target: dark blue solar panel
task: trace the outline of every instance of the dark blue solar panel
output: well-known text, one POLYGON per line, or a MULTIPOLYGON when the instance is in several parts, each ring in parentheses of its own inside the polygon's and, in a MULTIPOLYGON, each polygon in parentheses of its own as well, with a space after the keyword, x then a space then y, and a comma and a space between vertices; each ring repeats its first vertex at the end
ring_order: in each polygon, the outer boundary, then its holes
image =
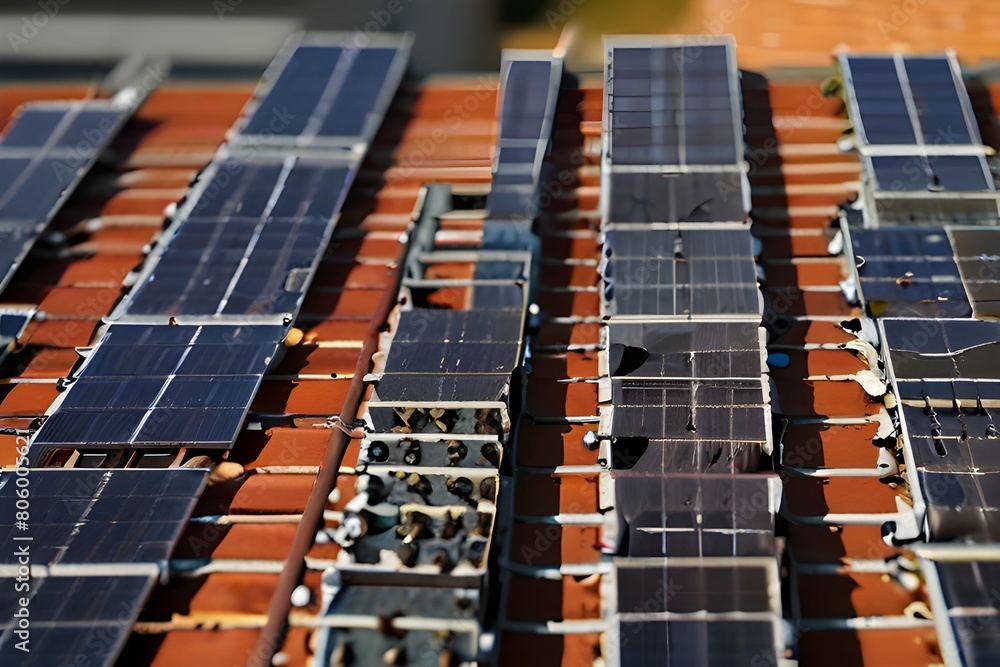
POLYGON ((988 171, 984 158, 976 155, 937 155, 927 156, 912 154, 914 155, 884 155, 871 157, 878 189, 882 191, 898 192, 903 191, 982 191, 995 189, 991 177, 987 177, 988 171))
POLYGON ((515 60, 511 62, 507 77, 503 83, 503 103, 501 111, 501 139, 540 139, 544 120, 552 70, 551 64, 548 60, 536 61, 515 60))
POLYGON ((850 82, 849 92, 857 103, 864 138, 868 144, 885 145, 889 144, 908 145, 921 143, 938 146, 961 145, 977 145, 981 142, 967 111, 969 107, 968 97, 961 80, 954 73, 950 59, 946 57, 879 57, 849 56, 850 82), (901 78, 899 70, 900 61, 905 78, 901 78), (912 122, 915 114, 918 127, 912 122))
POLYGON ((242 134, 263 134, 296 135, 302 133, 324 92, 325 83, 329 80, 344 52, 341 47, 327 46, 300 46, 292 55, 280 75, 243 130, 242 134))
POLYGON ((610 110, 612 137, 611 157, 616 164, 729 164, 737 161, 737 129, 734 119, 729 51, 725 45, 705 45, 696 47, 613 48, 610 110))
POLYGON ((332 222, 340 208, 353 173, 349 168, 299 160, 292 166, 281 161, 250 161, 230 160, 222 163, 192 209, 192 218, 183 222, 144 281, 137 285, 125 307, 127 315, 163 315, 266 314, 296 311, 312 267, 332 231, 332 222))
POLYGON ((947 59, 911 58, 904 58, 904 65, 917 114, 924 143, 938 145, 979 143, 978 137, 970 135, 965 113, 960 96, 966 96, 964 88, 960 89, 947 59))
POLYGON ((235 439, 244 415, 269 364, 275 356, 286 329, 279 325, 225 325, 189 326, 113 324, 69 388, 55 413, 47 419, 33 439, 33 445, 72 444, 79 447, 118 444, 166 444, 185 443, 191 446, 227 446, 235 439))
POLYGON ((240 133, 246 135, 294 137, 358 137, 369 131, 368 122, 377 111, 376 107, 383 90, 397 86, 400 72, 390 74, 399 54, 397 47, 350 48, 338 46, 299 45, 291 55, 276 81, 240 133))
POLYGON ((909 118, 909 114, 903 87, 899 79, 895 61, 891 58, 869 57, 848 57, 853 93, 859 109, 865 138, 869 144, 916 144, 916 136, 909 118))
POLYGON ((324 116, 318 134, 325 137, 361 135, 365 128, 365 122, 372 114, 397 53, 396 49, 380 48, 369 48, 358 51, 342 85, 335 99, 324 116))

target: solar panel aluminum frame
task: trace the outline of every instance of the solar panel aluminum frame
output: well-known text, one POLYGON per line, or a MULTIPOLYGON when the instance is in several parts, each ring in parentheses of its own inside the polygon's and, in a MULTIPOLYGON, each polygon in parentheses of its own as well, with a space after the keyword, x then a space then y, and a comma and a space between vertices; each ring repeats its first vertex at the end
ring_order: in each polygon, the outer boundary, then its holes
MULTIPOLYGON (((910 474, 907 478, 911 490, 912 508, 917 521, 926 540, 930 539, 930 529, 927 520, 927 505, 918 474, 910 474)), ((875 323, 877 328, 880 345, 879 355, 885 369, 885 374, 893 395, 897 398, 901 396, 891 357, 884 324, 881 319, 876 319, 875 323)), ((915 473, 919 468, 906 422, 899 413, 896 418, 906 469, 915 473)), ((928 320, 914 319, 914 326, 918 327, 928 320)))
POLYGON ((624 172, 634 171, 643 172, 697 171, 744 170, 743 128, 739 69, 736 58, 736 42, 732 36, 620 35, 605 35, 603 45, 604 57, 604 83, 603 96, 601 162, 602 174, 609 173, 611 169, 624 172), (630 48, 647 49, 679 47, 703 48, 709 46, 721 46, 725 48, 728 56, 729 84, 733 125, 736 129, 734 146, 737 160, 734 164, 704 165, 616 165, 611 160, 611 139, 612 135, 611 112, 613 105, 613 53, 615 48, 630 48))
MULTIPOLYGON (((556 107, 563 69, 563 58, 549 50, 537 49, 504 49, 501 54, 500 83, 497 104, 497 112, 498 124, 496 145, 498 149, 524 147, 536 149, 532 170, 535 175, 540 173, 542 161, 548 145, 556 112, 556 107), (512 66, 515 62, 547 62, 551 68, 545 100, 543 119, 539 137, 527 139, 502 138, 504 127, 503 112, 508 80, 512 66)), ((501 151, 497 149, 493 163, 493 173, 497 171, 501 151)))
POLYGON ((413 33, 396 34, 383 32, 365 36, 366 43, 362 48, 358 43, 358 32, 319 32, 309 31, 294 33, 287 39, 263 74, 252 99, 246 106, 241 116, 227 134, 227 141, 234 147, 257 147, 272 146, 281 148, 314 149, 342 151, 361 156, 373 140, 404 76, 415 37, 413 33), (362 132, 355 136, 306 137, 302 135, 247 135, 242 132, 282 74, 295 52, 300 46, 329 47, 341 47, 346 49, 393 48, 397 51, 376 101, 365 122, 362 132))
MULTIPOLYGON (((877 154, 889 152, 898 152, 901 146, 910 151, 915 147, 910 144, 893 145, 868 143, 856 95, 852 94, 854 87, 850 63, 851 58, 860 57, 868 59, 893 60, 898 74, 905 60, 937 60, 943 57, 947 60, 956 88, 956 95, 962 108, 967 131, 976 144, 962 144, 963 148, 958 150, 968 151, 969 147, 982 146, 982 142, 972 105, 965 87, 955 51, 950 49, 941 54, 863 53, 840 54, 837 58, 846 91, 848 116, 855 130, 859 150, 866 154, 877 154)), ((912 106, 912 97, 904 87, 903 93, 906 98, 911 123, 916 131, 920 121, 914 123, 916 111, 912 106)), ((919 146, 926 146, 921 138, 917 137, 919 146)), ((901 84, 909 79, 900 76, 901 84)), ((959 144, 954 144, 951 148, 958 149, 959 144)))
MULTIPOLYGON (((951 620, 950 608, 947 603, 938 568, 938 563, 956 563, 982 561, 994 562, 1000 560, 1000 552, 996 545, 974 544, 950 544, 933 543, 929 544, 914 544, 910 546, 919 559, 921 572, 925 580, 925 585, 933 614, 934 625, 944 662, 949 667, 965 667, 957 634, 951 620)), ((971 615, 972 619, 982 618, 983 609, 976 607, 976 614, 971 615)))
MULTIPOLYGON (((213 160, 198 176, 171 222, 158 239, 156 244, 147 256, 140 270, 126 278, 123 283, 131 289, 104 321, 137 324, 161 324, 176 318, 169 315, 131 315, 128 311, 139 286, 148 281, 157 269, 157 265, 190 217, 199 200, 229 159, 239 159, 242 152, 250 156, 245 162, 266 161, 282 161, 317 160, 320 156, 313 154, 305 155, 267 150, 247 150, 238 146, 232 147, 222 146, 213 160)), ((322 246, 318 250, 309 270, 303 273, 304 279, 298 302, 300 308, 322 259, 322 251, 330 242, 340 218, 340 212, 359 169, 361 155, 336 155, 328 163, 324 157, 325 166, 348 168, 348 174, 334 215, 328 222, 322 246)), ((198 324, 224 323, 271 324, 287 324, 297 311, 265 314, 248 314, 238 315, 219 313, 211 313, 177 316, 183 323, 198 324)))
POLYGON ((468 263, 477 264, 481 262, 503 262, 516 263, 522 266, 522 276, 526 282, 531 280, 532 253, 528 251, 510 250, 503 251, 484 249, 471 249, 467 250, 433 250, 426 252, 415 252, 408 254, 404 270, 403 285, 418 285, 426 283, 441 283, 464 282, 490 284, 497 283, 510 283, 512 280, 473 278, 468 280, 462 279, 432 279, 423 277, 427 268, 438 263, 468 263))
MULTIPOLYGON (((38 221, 21 220, 11 222, 33 222, 30 238, 25 241, 7 271, 0 276, 0 291, 7 287, 17 269, 28 255, 36 240, 72 195, 81 182, 133 114, 156 88, 155 82, 152 86, 133 87, 125 88, 110 100, 84 100, 69 102, 39 102, 31 104, 31 108, 74 108, 83 109, 92 108, 105 109, 119 112, 119 117, 110 128, 84 157, 80 164, 75 169, 75 175, 58 196, 49 211, 38 221)), ((80 157, 79 151, 60 149, 53 155, 66 159, 72 157, 80 157)), ((26 153, 18 149, 0 149, 0 154, 14 157, 26 153)), ((32 150, 29 157, 41 157, 36 150, 32 150)))
POLYGON ((901 224, 919 224, 919 218, 927 219, 930 225, 949 225, 953 224, 995 226, 1000 225, 1000 191, 953 191, 949 192, 913 191, 902 192, 875 190, 874 181, 863 169, 862 174, 863 184, 859 198, 862 204, 863 219, 865 227, 876 228, 883 226, 889 227, 901 224), (948 219, 938 220, 931 217, 937 213, 927 213, 928 204, 954 204, 957 209, 966 209, 960 214, 974 216, 971 220, 963 218, 959 221, 948 219), (891 218, 892 213, 912 214, 917 220, 909 219, 899 222, 891 218))

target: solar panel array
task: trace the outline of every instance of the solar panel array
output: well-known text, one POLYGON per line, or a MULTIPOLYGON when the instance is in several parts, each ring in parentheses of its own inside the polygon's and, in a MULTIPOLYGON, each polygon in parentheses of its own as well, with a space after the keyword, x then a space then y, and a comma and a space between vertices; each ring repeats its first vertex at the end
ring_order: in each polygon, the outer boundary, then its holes
POLYGON ((69 101, 25 104, 0 138, 0 289, 6 286, 40 234, 73 191, 137 106, 106 100, 69 101))
POLYGON ((845 218, 840 227, 854 271, 847 283, 870 315, 885 316, 878 324, 881 357, 894 399, 886 404, 901 447, 918 526, 929 545, 914 547, 921 554, 942 652, 957 664, 992 665, 1000 654, 1000 635, 993 630, 998 615, 981 593, 1000 585, 992 552, 963 548, 959 545, 996 543, 1000 538, 1000 460, 997 456, 995 414, 1000 406, 1000 365, 997 354, 1000 326, 996 319, 1000 297, 1000 229, 995 186, 957 62, 953 56, 840 56, 848 98, 848 107, 863 156, 862 198, 865 229, 845 218))
MULTIPOLYGON (((282 352, 285 337, 335 225, 342 202, 402 73, 411 38, 379 37, 376 58, 350 45, 351 35, 341 35, 325 46, 329 36, 294 37, 270 73, 288 65, 310 79, 279 77, 280 87, 271 79, 265 101, 252 106, 242 135, 222 148, 197 183, 115 313, 30 442, 26 461, 31 465, 90 465, 94 452, 112 452, 100 460, 101 466, 126 465, 148 451, 223 450, 233 445, 263 375, 282 352), (325 91, 308 115, 299 93, 316 89, 325 91), (378 69, 387 53, 393 62, 388 72, 378 69), (290 122, 296 118, 308 118, 302 127, 290 122), (258 149, 277 135, 272 148, 258 149)), ((0 637, 0 660, 5 664, 113 664, 188 520, 208 477, 207 469, 90 469, 78 468, 0 474, 0 502, 10 543, 17 544, 22 534, 30 537, 33 575, 30 585, 32 648, 28 661, 16 645, 19 599, 10 597, 13 581, 0 596, 8 620, 0 637), (26 527, 15 521, 24 478, 31 489, 31 520, 26 527)), ((7 557, 0 568, 5 577, 16 577, 19 565, 7 557)), ((7 142, 30 143, 27 132, 6 137, 7 142)), ((31 117, 34 126, 52 125, 50 117, 31 117)))
MULTIPOLYGON (((517 410, 511 387, 520 383, 524 328, 538 242, 530 227, 537 212, 542 163, 548 148, 563 60, 537 51, 504 51, 497 116, 499 128, 491 187, 485 200, 483 233, 444 235, 441 219, 455 213, 456 200, 448 185, 426 186, 419 218, 408 234, 409 245, 395 311, 373 359, 373 392, 364 417, 369 428, 356 465, 355 496, 348 502, 334 539, 343 550, 334 566, 350 574, 353 594, 358 599, 378 596, 377 608, 384 609, 386 583, 409 587, 415 599, 441 602, 429 608, 424 602, 407 605, 408 615, 419 615, 426 627, 435 627, 453 596, 462 599, 464 616, 476 615, 481 600, 466 593, 485 579, 492 547, 504 446, 517 410), (475 267, 463 278, 442 278, 436 267, 458 264, 475 267), (368 529, 368 517, 373 512, 388 517, 395 530, 368 529), (406 537, 419 523, 419 540, 406 537)), ((345 618, 351 601, 340 594, 324 602, 324 614, 337 617, 319 635, 321 653, 357 634, 345 618)), ((475 658, 479 625, 474 623, 462 632, 449 634, 449 651, 475 658)), ((438 655, 424 651, 424 638, 408 633, 416 655, 438 655)), ((361 649, 379 659, 371 647, 382 644, 377 640, 361 649)))
POLYGON ((117 658, 163 567, 186 526, 208 476, 207 470, 189 469, 157 470, 34 470, 26 475, 13 471, 0 473, 0 510, 3 514, 4 543, 12 546, 0 561, 0 612, 5 620, 0 635, 0 659, 5 664, 49 666, 67 664, 111 665, 117 658), (31 634, 19 634, 26 611, 31 634), (28 512, 22 509, 26 492, 30 500, 28 512))
MULTIPOLYGON (((230 448, 237 435, 265 372, 282 348, 282 341, 332 235, 339 212, 368 144, 354 142, 346 153, 294 143, 267 151, 224 145, 203 174, 136 279, 130 293, 112 314, 113 324, 107 328, 31 442, 31 463, 42 464, 54 449, 110 451, 153 448, 230 448)), ((292 38, 279 59, 294 71, 320 63, 367 62, 367 57, 343 46, 344 36, 334 38, 336 45, 319 45, 323 37, 292 38)), ((337 84, 353 113, 379 121, 384 100, 362 93, 384 83, 368 79, 368 71, 360 84, 355 76, 337 84)), ((406 60, 411 39, 382 37, 377 50, 391 50, 393 63, 406 60)), ((396 90, 400 71, 385 79, 386 90, 396 90)), ((281 99, 272 86, 265 105, 281 99)), ((335 78, 339 65, 335 64, 327 75, 335 78)), ((261 113, 259 104, 249 115, 261 113)))
POLYGON ((615 558, 620 664, 646 664, 652 655, 669 664, 735 664, 780 650, 780 602, 767 592, 778 576, 774 532, 781 485, 773 475, 755 474, 760 458, 770 450, 770 414, 760 325, 762 304, 752 236, 743 221, 746 216, 738 76, 730 40, 608 38, 602 194, 604 254, 600 267, 604 290, 602 308, 609 321, 605 358, 611 408, 602 408, 600 438, 606 438, 617 510, 625 536, 615 558))
POLYGON ((953 55, 920 55, 885 54, 881 55, 841 55, 839 59, 848 101, 848 110, 863 157, 863 177, 869 184, 866 218, 873 224, 904 224, 915 218, 934 219, 939 223, 948 222, 969 223, 981 218, 997 220, 999 211, 996 190, 971 104, 958 64, 953 55), (934 202, 943 203, 934 211, 934 202))

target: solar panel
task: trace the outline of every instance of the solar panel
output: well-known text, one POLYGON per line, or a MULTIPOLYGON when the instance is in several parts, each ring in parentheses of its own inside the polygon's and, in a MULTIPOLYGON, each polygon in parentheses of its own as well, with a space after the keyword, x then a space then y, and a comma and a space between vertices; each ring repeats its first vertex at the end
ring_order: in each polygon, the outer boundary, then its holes
MULTIPOLYGON (((96 470, 76 469, 38 469, 30 474, 31 516, 27 529, 19 527, 16 522, 18 494, 17 475, 12 472, 0 474, 0 509, 9 510, 0 521, 0 530, 6 544, 17 544, 17 536, 30 536, 32 564, 52 568, 77 564, 158 563, 168 559, 207 480, 207 471, 196 469, 141 470, 133 469, 96 470)), ((0 556, 0 565, 18 565, 17 556, 12 548, 9 553, 0 556)))
POLYGON ((608 222, 617 223, 676 222, 742 222, 745 216, 744 204, 742 196, 742 176, 736 172, 658 173, 617 173, 610 173, 610 189, 608 222))
POLYGON ((486 206, 490 220, 530 220, 538 215, 537 199, 540 181, 541 163, 549 143, 562 71, 562 59, 535 51, 505 50, 503 56, 498 107, 497 157, 494 162, 490 191, 487 197, 486 206))
POLYGON ((33 577, 30 581, 30 593, 16 592, 14 579, 0 580, 0 612, 5 620, 0 638, 0 660, 3 664, 41 667, 84 664, 96 667, 114 664, 156 581, 156 575, 137 576, 57 576, 33 577), (19 598, 29 596, 30 634, 28 643, 18 647, 24 638, 15 633, 19 626, 15 613, 22 608, 19 598))
POLYGON ((973 379, 1000 380, 1000 358, 995 353, 1000 344, 1000 322, 968 319, 955 319, 919 320, 886 318, 883 322, 885 340, 893 366, 894 377, 898 380, 929 380, 933 379, 952 380, 973 379))
POLYGON ((89 357, 54 412, 46 420, 32 441, 33 455, 38 448, 69 444, 78 448, 105 447, 109 445, 215 447, 228 448, 234 440, 262 377, 277 353, 286 329, 277 325, 221 325, 187 326, 113 324, 89 357))
POLYGON ((609 67, 607 75, 609 154, 613 165, 709 165, 738 164, 742 159, 738 100, 733 91, 738 77, 730 40, 716 42, 701 40, 697 45, 677 42, 661 46, 654 42, 608 41, 609 67))
POLYGON ((760 347, 760 328, 755 322, 670 322, 650 323, 612 322, 609 328, 610 355, 609 364, 611 377, 654 378, 759 378, 764 371, 760 347))
POLYGON ((618 582, 618 610, 619 614, 692 613, 728 613, 733 612, 754 613, 771 611, 770 580, 768 567, 759 564, 731 565, 724 567, 709 567, 698 565, 676 565, 668 561, 662 564, 621 567, 626 561, 618 560, 616 574, 618 582))
POLYGON ((362 48, 352 35, 339 36, 317 34, 291 37, 264 76, 265 85, 262 98, 254 105, 239 133, 237 142, 252 143, 350 147, 371 142, 405 71, 412 42, 412 36, 396 36, 383 33, 362 48))
POLYGON ((86 156, 100 149, 117 128, 123 117, 123 109, 98 101, 84 102, 51 102, 27 104, 21 107, 19 113, 0 139, 0 152, 14 151, 14 149, 34 149, 40 151, 50 151, 60 149, 71 149, 86 156))
POLYGON ((27 104, 7 128, 0 142, 0 263, 0 290, 5 286, 28 253, 35 240, 130 115, 132 108, 101 99, 66 103, 27 104))
POLYGON ((983 155, 941 155, 898 154, 870 156, 877 189, 894 192, 925 191, 937 192, 944 191, 994 191, 995 187, 989 168, 983 155))
POLYGON ((979 318, 991 318, 1000 317, 1000 235, 993 229, 952 228, 948 229, 961 275, 975 316, 979 318))
POLYGON ((761 380, 710 380, 690 382, 679 380, 645 380, 615 379, 612 383, 614 409, 611 435, 618 437, 642 437, 685 440, 711 440, 749 442, 767 442, 769 407, 765 404, 761 380))
POLYGON ((189 216, 167 240, 120 311, 127 316, 160 315, 242 315, 296 312, 313 271, 332 234, 333 224, 355 173, 346 165, 302 158, 258 159, 229 159, 217 165, 190 210, 189 216))
POLYGON ((605 268, 605 282, 613 285, 611 301, 614 315, 630 315, 693 316, 698 315, 759 315, 760 301, 753 258, 752 239, 748 230, 636 230, 616 229, 606 234, 606 246, 611 248, 610 270, 605 268))
POLYGON ((904 56, 899 53, 883 56, 858 56, 846 55, 840 57, 850 104, 851 118, 863 145, 914 145, 943 147, 982 146, 969 99, 953 56, 904 56))
POLYGON ((698 665, 706 667, 728 667, 735 664, 750 664, 754 659, 771 660, 776 654, 777 639, 774 624, 769 621, 747 620, 656 620, 650 621, 622 622, 619 628, 621 639, 620 657, 622 665, 641 667, 654 667, 661 664, 698 665))
POLYGON ((520 341, 522 314, 515 311, 465 311, 422 309, 400 311, 393 342, 441 341, 446 342, 488 342, 499 343, 520 341))
POLYGON ((861 293, 872 311, 885 316, 965 317, 971 314, 971 309, 955 258, 949 237, 944 228, 927 226, 900 226, 881 229, 850 228, 849 233, 861 293))

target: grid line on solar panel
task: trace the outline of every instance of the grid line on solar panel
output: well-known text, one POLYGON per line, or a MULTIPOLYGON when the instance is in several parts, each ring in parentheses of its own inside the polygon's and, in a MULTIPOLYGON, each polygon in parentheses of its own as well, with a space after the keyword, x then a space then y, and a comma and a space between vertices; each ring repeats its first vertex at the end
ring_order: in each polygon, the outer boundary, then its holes
POLYGON ((738 101, 732 90, 736 75, 729 42, 687 46, 680 44, 661 46, 653 44, 625 46, 611 40, 608 45, 609 53, 607 120, 606 124, 611 162, 616 165, 694 165, 737 164, 742 158, 738 122, 738 101))
POLYGON ((760 380, 710 380, 690 381, 613 379, 612 392, 614 406, 612 432, 615 437, 631 437, 640 436, 662 439, 767 442, 768 408, 760 380))
POLYGON ((608 300, 613 302, 614 315, 751 315, 759 313, 760 300, 750 232, 745 229, 717 229, 667 230, 614 228, 606 233, 606 247, 611 249, 605 272, 605 281, 612 285, 608 300))
POLYGON ((313 33, 291 37, 263 76, 267 89, 246 115, 235 141, 244 143, 289 144, 300 146, 328 146, 349 148, 354 145, 371 141, 404 73, 412 42, 412 36, 382 33, 361 47, 351 35, 313 33))
POLYGON ((210 172, 183 220, 150 261, 128 299, 116 311, 115 316, 184 315, 266 315, 297 311, 313 270, 329 240, 336 219, 354 175, 354 169, 345 164, 288 157, 284 159, 225 159, 210 172))
POLYGON ((125 444, 146 445, 186 443, 190 446, 229 446, 237 434, 250 403, 285 334, 285 326, 270 325, 144 325, 112 324, 86 361, 74 381, 31 441, 33 446, 73 444, 79 447, 125 444))
POLYGON ((864 300, 882 315, 886 317, 920 315, 932 317, 963 317, 971 314, 971 308, 948 235, 943 227, 899 226, 888 229, 848 228, 857 277, 864 300))
MULTIPOLYGON (((89 565, 139 563, 159 564, 167 560, 181 534, 207 480, 208 471, 201 469, 137 470, 42 469, 31 472, 31 520, 27 532, 18 527, 15 520, 18 497, 15 472, 0 474, 0 508, 10 510, 0 522, 0 535, 8 543, 18 534, 31 536, 32 564, 52 568, 77 564, 89 565)), ((0 557, 0 564, 17 565, 17 556, 13 552, 0 557)))
POLYGON ((21 606, 19 598, 26 594, 16 591, 14 578, 0 580, 0 611, 7 618, 0 636, 0 664, 28 667, 51 667, 57 665, 89 665, 95 667, 114 664, 156 582, 156 575, 93 576, 56 576, 32 577, 28 606, 21 606), (26 608, 30 610, 30 643, 20 645, 21 640, 15 632, 19 625, 14 612, 26 608), (31 649, 27 652, 22 649, 25 645, 31 649))
POLYGON ((901 54, 886 55, 840 56, 850 103, 851 115, 861 140, 868 145, 905 145, 958 146, 981 145, 978 129, 971 111, 971 103, 952 56, 905 56, 901 54))

